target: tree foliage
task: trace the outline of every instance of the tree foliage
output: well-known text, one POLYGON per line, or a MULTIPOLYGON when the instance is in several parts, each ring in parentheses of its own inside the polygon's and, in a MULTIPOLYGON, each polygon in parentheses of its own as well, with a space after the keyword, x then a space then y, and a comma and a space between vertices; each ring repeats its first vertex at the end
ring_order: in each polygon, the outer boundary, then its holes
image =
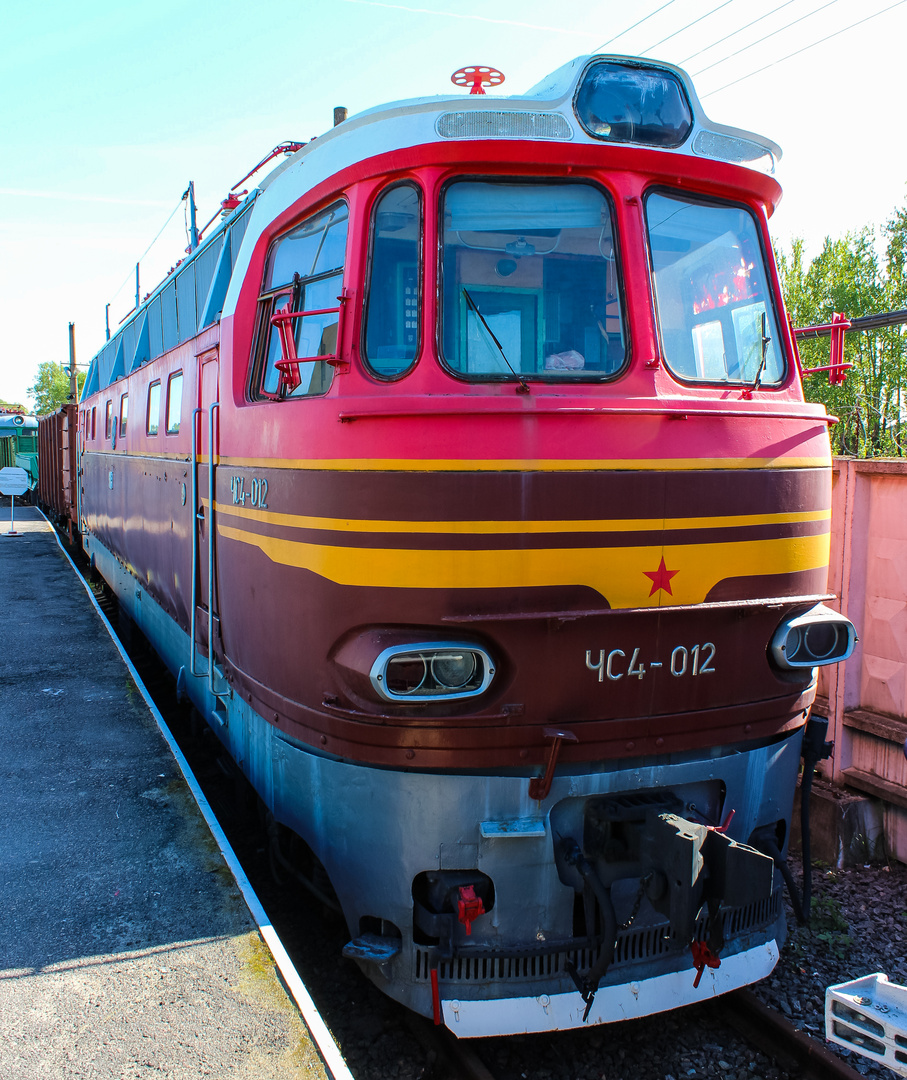
MULTIPOLYGON (((35 403, 35 413, 40 416, 51 413, 70 401, 70 379, 65 369, 50 360, 39 363, 34 383, 27 391, 35 403)), ((80 393, 87 374, 80 372, 77 375, 78 389, 80 393)))
MULTIPOLYGON (((868 227, 837 240, 826 238, 822 252, 806 266, 803 240, 794 240, 790 253, 778 252, 778 265, 786 306, 795 327, 830 323, 836 311, 851 318, 907 308, 907 208, 897 211, 881 230, 880 245, 873 230, 868 227)), ((901 383, 907 366, 907 329, 904 325, 874 330, 848 332, 845 336, 845 360, 854 364, 843 385, 830 385, 825 374, 804 379, 804 391, 809 400, 820 402, 841 421, 830 432, 835 453, 864 457, 887 455, 903 456, 907 437, 907 397, 901 383)), ((799 341, 801 361, 805 368, 829 363, 830 341, 826 338, 799 341)))

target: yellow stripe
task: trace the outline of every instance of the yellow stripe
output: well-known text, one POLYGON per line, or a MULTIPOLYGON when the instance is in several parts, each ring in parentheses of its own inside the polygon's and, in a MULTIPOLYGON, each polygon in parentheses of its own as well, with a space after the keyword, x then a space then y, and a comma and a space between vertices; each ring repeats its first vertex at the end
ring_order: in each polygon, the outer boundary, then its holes
POLYGON ((340 585, 365 587, 449 589, 519 588, 579 585, 594 588, 615 608, 701 603, 717 583, 728 578, 790 573, 826 567, 829 553, 829 535, 727 543, 615 548, 539 549, 492 551, 357 548, 294 542, 219 525, 218 532, 224 537, 259 548, 272 562, 308 570, 340 585), (663 555, 667 569, 678 571, 671 581, 672 594, 661 591, 649 597, 652 582, 644 573, 656 570, 663 555))
MULTIPOLYGON (((189 453, 167 453, 163 452, 149 453, 142 453, 135 451, 128 451, 99 450, 85 449, 82 454, 83 458, 88 456, 103 458, 108 458, 114 461, 128 459, 150 461, 156 460, 189 462, 189 453)), ((205 457, 200 457, 199 461, 206 461, 205 457)))
POLYGON ((220 517, 231 516, 277 526, 354 533, 449 534, 457 535, 544 534, 569 532, 584 533, 723 528, 799 523, 831 520, 831 510, 819 510, 787 513, 678 518, 526 521, 423 521, 344 519, 287 514, 243 508, 227 504, 216 503, 216 512, 220 517))
POLYGON ((830 468, 830 457, 793 457, 781 456, 768 458, 606 459, 449 459, 275 459, 222 457, 217 462, 222 467, 318 471, 365 472, 564 472, 587 471, 688 471, 758 469, 785 469, 830 468))

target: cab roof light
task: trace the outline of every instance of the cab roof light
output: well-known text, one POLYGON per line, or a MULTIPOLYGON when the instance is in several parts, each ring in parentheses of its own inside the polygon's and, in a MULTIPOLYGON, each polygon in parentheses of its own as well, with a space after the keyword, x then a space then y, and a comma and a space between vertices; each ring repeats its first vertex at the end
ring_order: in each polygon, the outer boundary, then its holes
POLYGON ((673 72, 656 66, 650 67, 604 59, 590 63, 579 82, 574 102, 574 111, 581 125, 593 137, 608 141, 668 148, 675 148, 685 142, 693 128, 693 111, 681 81, 673 72))

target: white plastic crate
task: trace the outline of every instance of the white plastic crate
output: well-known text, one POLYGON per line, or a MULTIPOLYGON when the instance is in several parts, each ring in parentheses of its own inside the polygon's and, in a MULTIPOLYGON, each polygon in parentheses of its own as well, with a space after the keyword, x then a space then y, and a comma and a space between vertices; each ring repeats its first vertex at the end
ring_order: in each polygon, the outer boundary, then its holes
POLYGON ((898 1075, 907 1077, 907 987, 889 982, 887 974, 877 973, 855 980, 827 988, 825 1006, 826 1039, 856 1052, 884 1065, 898 1075))

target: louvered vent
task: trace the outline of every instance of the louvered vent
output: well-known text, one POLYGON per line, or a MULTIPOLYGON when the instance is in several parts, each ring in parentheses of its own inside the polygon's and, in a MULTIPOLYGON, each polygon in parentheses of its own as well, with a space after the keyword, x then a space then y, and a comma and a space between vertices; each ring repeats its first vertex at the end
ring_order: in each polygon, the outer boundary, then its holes
MULTIPOLYGON (((543 946, 511 951, 468 948, 468 952, 448 960, 437 961, 434 950, 416 947, 414 951, 414 978, 418 981, 428 980, 432 966, 437 966, 441 982, 517 982, 565 976, 567 961, 580 971, 587 971, 597 959, 602 945, 583 942, 579 947, 561 949, 543 946)), ((678 949, 677 935, 668 922, 661 921, 647 926, 619 931, 611 969, 655 958, 678 949)), ((782 894, 777 890, 772 896, 746 906, 721 911, 724 936, 729 940, 773 923, 780 915, 782 894)), ((697 941, 707 940, 709 935, 709 919, 702 915, 695 926, 694 936, 697 941)))
POLYGON ((442 138, 528 138, 570 140, 573 135, 572 128, 563 116, 557 113, 518 111, 494 111, 482 109, 441 114, 435 127, 442 138))

